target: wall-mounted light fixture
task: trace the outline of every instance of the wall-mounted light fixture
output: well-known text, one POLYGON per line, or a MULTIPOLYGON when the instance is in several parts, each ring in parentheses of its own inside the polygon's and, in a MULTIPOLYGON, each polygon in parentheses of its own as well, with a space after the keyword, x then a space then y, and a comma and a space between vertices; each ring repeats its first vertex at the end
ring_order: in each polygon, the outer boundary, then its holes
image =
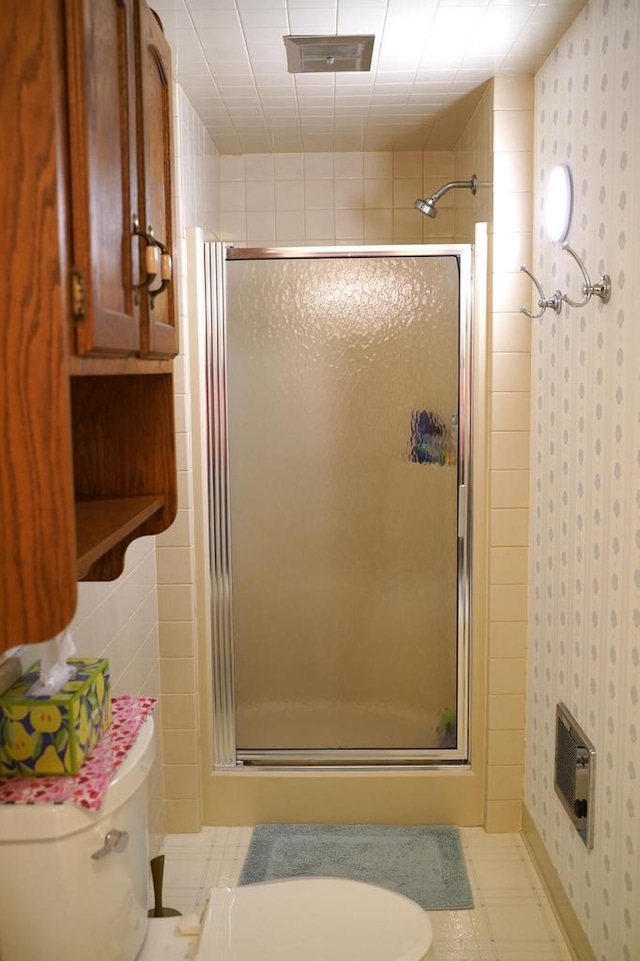
POLYGON ((560 243, 566 240, 570 225, 573 197, 571 174, 567 164, 558 164, 552 169, 548 183, 545 198, 544 216, 546 232, 550 239, 555 243, 560 243))
POLYGON ((542 316, 546 309, 551 308, 556 314, 560 314, 563 303, 579 309, 586 305, 592 296, 598 296, 605 304, 610 300, 611 284, 609 274, 603 274, 597 283, 592 284, 584 262, 566 240, 571 220, 573 201, 572 179, 569 167, 565 164, 559 164, 554 167, 549 178, 545 197, 544 216, 546 233, 554 243, 561 243, 561 249, 566 251, 574 258, 584 276, 581 290, 583 299, 575 302, 566 294, 557 289, 551 297, 545 297, 542 286, 526 265, 521 265, 520 269, 528 275, 537 289, 539 296, 537 303, 539 309, 537 313, 532 313, 523 304, 519 311, 534 320, 542 316))

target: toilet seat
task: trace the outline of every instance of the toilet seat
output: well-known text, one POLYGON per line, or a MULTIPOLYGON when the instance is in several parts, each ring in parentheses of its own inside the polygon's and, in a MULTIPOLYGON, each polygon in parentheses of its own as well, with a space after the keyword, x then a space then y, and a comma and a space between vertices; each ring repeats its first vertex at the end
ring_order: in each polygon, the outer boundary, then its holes
POLYGON ((376 886, 350 880, 331 878, 299 878, 292 880, 273 881, 237 888, 215 888, 211 890, 202 920, 202 930, 194 961, 255 961, 260 958, 270 961, 359 961, 422 961, 431 945, 432 929, 428 915, 420 906, 406 897, 376 886))

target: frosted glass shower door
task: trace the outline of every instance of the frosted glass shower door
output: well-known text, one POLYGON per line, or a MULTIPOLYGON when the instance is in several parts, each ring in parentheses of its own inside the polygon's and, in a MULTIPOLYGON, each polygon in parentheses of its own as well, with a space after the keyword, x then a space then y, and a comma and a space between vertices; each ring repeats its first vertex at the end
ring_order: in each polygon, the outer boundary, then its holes
POLYGON ((233 260, 227 263, 228 436, 236 739, 238 756, 255 751, 412 751, 456 746, 458 618, 458 456, 460 320, 459 261, 455 256, 367 256, 319 259, 233 260))

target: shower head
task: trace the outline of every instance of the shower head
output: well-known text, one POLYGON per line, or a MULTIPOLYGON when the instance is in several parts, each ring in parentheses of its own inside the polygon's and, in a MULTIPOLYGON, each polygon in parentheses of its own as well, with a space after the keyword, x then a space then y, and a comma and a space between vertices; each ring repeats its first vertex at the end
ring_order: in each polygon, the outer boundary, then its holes
POLYGON ((474 174, 469 181, 454 181, 445 185, 429 197, 425 199, 417 199, 414 203, 413 207, 430 218, 435 218, 437 214, 436 204, 448 191, 454 188, 460 188, 469 189, 474 196, 477 191, 478 185, 478 177, 474 174))
POLYGON ((438 215, 433 196, 426 199, 416 199, 413 206, 423 214, 431 218, 435 218, 438 215))

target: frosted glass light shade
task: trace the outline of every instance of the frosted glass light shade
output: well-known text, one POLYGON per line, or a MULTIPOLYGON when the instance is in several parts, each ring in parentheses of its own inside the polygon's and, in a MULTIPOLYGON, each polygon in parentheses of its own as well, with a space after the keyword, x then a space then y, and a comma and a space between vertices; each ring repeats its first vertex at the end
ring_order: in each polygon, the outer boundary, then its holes
POLYGON ((550 239, 554 242, 563 242, 567 236, 571 217, 572 205, 572 184, 570 171, 567 164, 559 164, 554 167, 550 176, 545 199, 545 228, 550 239))

